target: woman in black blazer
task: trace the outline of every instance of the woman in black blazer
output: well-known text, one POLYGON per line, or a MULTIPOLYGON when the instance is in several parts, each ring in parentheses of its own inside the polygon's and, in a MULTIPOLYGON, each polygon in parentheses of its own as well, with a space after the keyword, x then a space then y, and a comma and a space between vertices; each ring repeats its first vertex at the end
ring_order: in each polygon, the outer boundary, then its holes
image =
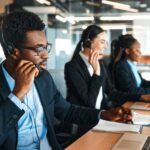
POLYGON ((67 100, 73 103, 81 106, 85 106, 93 108, 102 109, 107 109, 111 107, 115 107, 119 105, 120 106, 121 105, 128 100, 138 101, 147 98, 145 95, 141 97, 141 94, 130 94, 122 92, 116 90, 112 84, 108 75, 107 70, 102 60, 103 56, 103 52, 106 48, 107 47, 106 36, 106 32, 101 28, 95 25, 90 25, 92 26, 89 26, 83 31, 81 39, 77 46, 73 56, 70 62, 66 63, 65 68, 65 77, 67 88, 67 100))
POLYGON ((109 67, 112 74, 112 77, 116 88, 122 91, 134 94, 149 94, 150 92, 150 81, 148 81, 142 78, 136 67, 135 62, 138 62, 141 56, 140 45, 140 44, 132 35, 128 34, 124 35, 120 35, 118 39, 119 40, 114 40, 111 45, 111 62, 109 67))

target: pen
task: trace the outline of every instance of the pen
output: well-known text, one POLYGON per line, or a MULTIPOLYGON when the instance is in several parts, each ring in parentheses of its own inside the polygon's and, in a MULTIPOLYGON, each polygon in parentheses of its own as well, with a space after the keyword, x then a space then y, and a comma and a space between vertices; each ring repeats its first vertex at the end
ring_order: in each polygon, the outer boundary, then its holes
POLYGON ((134 124, 133 120, 131 120, 131 124, 134 124))
POLYGON ((140 134, 142 134, 143 126, 141 124, 140 128, 140 132, 139 130, 140 134))

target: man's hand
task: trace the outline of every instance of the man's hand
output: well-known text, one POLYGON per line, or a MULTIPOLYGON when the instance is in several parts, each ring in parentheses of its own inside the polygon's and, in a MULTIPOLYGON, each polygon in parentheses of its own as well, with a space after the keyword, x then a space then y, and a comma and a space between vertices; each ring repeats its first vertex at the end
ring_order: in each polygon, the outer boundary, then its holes
POLYGON ((118 108, 108 110, 106 111, 102 111, 101 116, 101 118, 106 120, 118 122, 129 123, 127 122, 132 122, 132 117, 131 110, 123 107, 116 107, 118 108))
POLYGON ((96 51, 91 50, 91 54, 89 59, 89 63, 90 63, 94 71, 94 74, 99 75, 100 75, 100 68, 99 59, 103 58, 102 57, 102 55, 101 55, 96 51))
POLYGON ((22 60, 17 66, 15 70, 14 69, 14 74, 15 86, 13 90, 13 92, 21 101, 22 99, 28 92, 32 86, 34 79, 37 75, 38 75, 39 71, 32 62, 24 60, 22 60))

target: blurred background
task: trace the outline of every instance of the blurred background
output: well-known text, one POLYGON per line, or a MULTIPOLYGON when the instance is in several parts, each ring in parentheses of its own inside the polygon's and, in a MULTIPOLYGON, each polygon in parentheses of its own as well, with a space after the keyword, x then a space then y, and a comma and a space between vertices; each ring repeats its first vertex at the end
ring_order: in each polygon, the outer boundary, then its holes
MULTIPOLYGON (((47 62, 47 69, 51 70, 52 75, 54 71, 55 76, 62 74, 63 78, 63 72, 64 64, 69 61, 75 48, 75 47, 79 40, 82 32, 87 26, 94 23, 101 26, 107 31, 108 35, 108 46, 112 40, 116 38, 121 34, 131 33, 140 41, 141 45, 141 49, 143 56, 143 58, 138 66, 141 71, 149 70, 150 60, 150 5, 150 0, 0 0, 0 14, 8 13, 16 9, 24 9, 33 12, 37 14, 42 18, 46 25, 46 34, 48 41, 52 43, 53 45, 51 53, 49 54, 49 58, 47 62)), ((0 61, 4 60, 4 55, 0 46, 0 61)), ((105 52, 107 56, 110 54, 110 45, 105 52)))
MULTIPOLYGON (((94 23, 101 26, 107 31, 108 35, 108 43, 110 44, 111 41, 116 38, 122 33, 131 33, 140 41, 141 45, 142 55, 149 55, 150 53, 150 0, 116 0, 112 1, 108 0, 0 0, 0 14, 8 13, 16 9, 23 9, 34 12, 40 16, 44 21, 47 27, 46 34, 48 39, 53 45, 52 51, 49 58, 47 65, 48 69, 63 69, 65 62, 69 60, 72 54, 84 28, 85 28, 89 25, 94 23)), ((110 45, 105 52, 106 55, 109 55, 110 51, 110 45)), ((4 57, 1 51, 0 53, 0 60, 4 57)))

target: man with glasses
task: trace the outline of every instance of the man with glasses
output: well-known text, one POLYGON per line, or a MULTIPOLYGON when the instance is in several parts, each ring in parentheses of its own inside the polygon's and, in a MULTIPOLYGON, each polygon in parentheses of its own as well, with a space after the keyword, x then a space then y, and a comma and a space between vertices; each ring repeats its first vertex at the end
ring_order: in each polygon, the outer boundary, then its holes
POLYGON ((3 17, 1 24, 1 42, 6 58, 6 59, 0 66, 0 149, 3 150, 51 150, 60 150, 61 148, 57 142, 53 127, 54 121, 54 116, 63 121, 67 121, 73 123, 91 124, 95 125, 100 117, 108 120, 121 121, 127 121, 131 119, 130 111, 126 109, 122 108, 113 109, 108 111, 102 111, 100 116, 100 110, 91 109, 74 106, 65 101, 57 89, 49 73, 45 70, 46 66, 46 61, 52 45, 47 42, 44 30, 45 26, 39 17, 33 13, 22 11, 16 11, 3 17), (124 113, 129 115, 124 115, 124 113))

